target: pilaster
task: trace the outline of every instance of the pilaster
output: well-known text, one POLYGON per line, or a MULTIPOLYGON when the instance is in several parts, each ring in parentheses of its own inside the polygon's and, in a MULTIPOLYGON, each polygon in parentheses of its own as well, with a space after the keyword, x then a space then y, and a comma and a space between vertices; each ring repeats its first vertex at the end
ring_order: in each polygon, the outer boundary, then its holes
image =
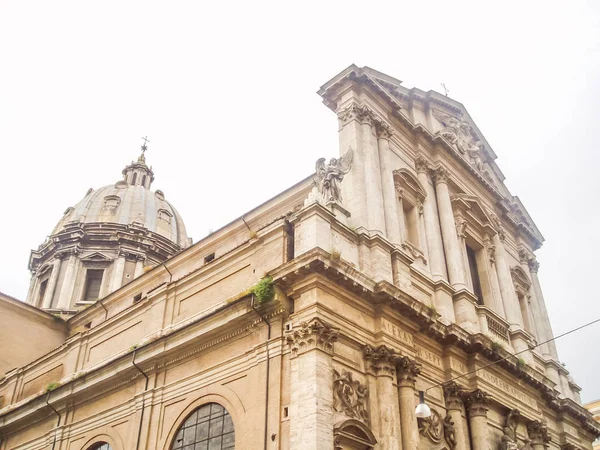
POLYGON ((286 339, 291 349, 290 363, 291 369, 290 435, 290 450, 316 450, 322 448, 333 448, 334 443, 333 430, 333 371, 332 360, 334 344, 340 331, 319 318, 312 318, 287 333, 286 339))

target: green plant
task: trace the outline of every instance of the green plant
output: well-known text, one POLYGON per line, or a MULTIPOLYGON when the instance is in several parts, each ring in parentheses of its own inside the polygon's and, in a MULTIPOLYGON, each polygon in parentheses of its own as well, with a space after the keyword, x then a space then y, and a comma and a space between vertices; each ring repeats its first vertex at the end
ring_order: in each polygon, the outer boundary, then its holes
POLYGON ((527 365, 526 361, 522 358, 518 358, 517 363, 517 368, 523 370, 527 365))
POLYGON ((491 346, 491 348, 492 352, 497 353, 502 347, 502 346, 499 342, 495 341, 492 341, 491 346))
POLYGON ((335 260, 339 260, 341 257, 341 253, 340 251, 336 249, 333 249, 330 251, 331 259, 335 260))
POLYGON ((429 314, 432 316, 436 316, 438 313, 436 307, 434 305, 430 305, 428 306, 429 314))
POLYGON ((129 350, 132 351, 136 350, 139 346, 138 344, 135 344, 131 346, 129 350))
POLYGON ((265 303, 269 302, 274 299, 275 293, 275 289, 272 277, 266 276, 259 281, 251 290, 251 292, 255 297, 257 304, 261 305, 265 303))
POLYGON ((254 231, 250 231, 250 239, 257 239, 258 237, 258 233, 254 231))
POLYGON ((45 392, 50 392, 54 390, 60 386, 60 384, 55 382, 51 383, 49 383, 46 387, 46 388, 45 392))

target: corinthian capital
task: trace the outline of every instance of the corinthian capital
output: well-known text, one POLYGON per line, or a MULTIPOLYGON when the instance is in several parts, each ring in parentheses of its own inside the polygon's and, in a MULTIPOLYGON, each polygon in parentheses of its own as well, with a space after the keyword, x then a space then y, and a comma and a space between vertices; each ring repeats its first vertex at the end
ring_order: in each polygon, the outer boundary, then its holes
POLYGON ((530 272, 534 273, 538 273, 539 268, 539 264, 534 256, 532 258, 528 260, 528 266, 530 270, 530 272))
POLYGON ((551 440, 546 424, 538 420, 532 422, 527 425, 528 434, 532 444, 544 445, 550 442, 551 440))
POLYGON ((382 121, 378 121, 376 125, 376 133, 378 138, 383 139, 389 139, 392 135, 393 134, 390 126, 382 121))
POLYGON ((446 183, 448 179, 449 175, 449 171, 444 167, 440 166, 434 169, 434 178, 436 185, 440 183, 446 183))
POLYGON ((479 389, 475 389, 477 390, 471 392, 464 395, 464 401, 471 416, 485 416, 488 410, 487 406, 489 401, 488 394, 479 389))
POLYGON ((414 387, 414 385, 416 378, 420 373, 420 365, 407 357, 402 357, 398 359, 396 366, 397 370, 398 384, 400 386, 407 386, 414 387))
POLYGON ((364 348, 364 356, 367 363, 367 370, 376 375, 388 376, 393 377, 396 371, 395 366, 398 356, 394 350, 382 345, 374 348, 367 344, 364 348))
POLYGON ((463 388, 455 382, 452 381, 447 383, 443 387, 447 409, 462 409, 464 392, 463 388))
POLYGON ((418 173, 427 172, 430 166, 429 162, 422 156, 418 156, 415 161, 415 163, 416 169, 418 173))
POLYGON ((292 358, 309 350, 317 348, 328 353, 333 354, 333 344, 337 340, 339 333, 339 329, 333 327, 329 324, 318 318, 313 319, 301 323, 299 327, 292 330, 287 333, 286 339, 291 348, 292 358))

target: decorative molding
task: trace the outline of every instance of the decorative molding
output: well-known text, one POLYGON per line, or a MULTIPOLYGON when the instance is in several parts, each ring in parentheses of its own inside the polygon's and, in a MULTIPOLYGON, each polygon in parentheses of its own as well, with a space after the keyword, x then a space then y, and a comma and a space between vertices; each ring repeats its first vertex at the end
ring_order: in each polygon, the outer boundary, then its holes
POLYGON ((445 429, 442 419, 440 415, 435 409, 431 409, 431 416, 427 418, 418 418, 418 425, 420 434, 428 439, 433 443, 437 443, 441 442, 444 437, 444 433, 445 429))
POLYGON ((355 418, 368 424, 367 397, 368 393, 368 389, 366 385, 361 384, 358 380, 354 380, 351 372, 343 371, 340 374, 337 370, 333 370, 333 392, 334 396, 333 407, 334 411, 341 413, 351 418, 355 418))
POLYGON ((405 386, 413 387, 417 376, 420 374, 420 364, 412 360, 407 357, 402 357, 398 359, 396 367, 397 371, 398 385, 402 387, 407 387, 405 386))
POLYGON ((489 402, 489 398, 488 394, 479 389, 477 389, 469 393, 465 394, 464 401, 470 416, 472 417, 479 416, 486 416, 488 410, 487 406, 489 402))
POLYGON ((380 375, 393 377, 396 372, 395 364, 399 356, 394 350, 384 345, 379 346, 374 348, 367 344, 363 349, 364 353, 364 357, 367 363, 367 370, 371 373, 376 376, 380 375))
POLYGON ((551 438, 548 431, 546 424, 538 420, 531 422, 527 425, 528 436, 533 444, 538 444, 545 445, 551 441, 551 438))
POLYGON ((316 348, 333 355, 333 343, 338 340, 339 333, 339 329, 333 327, 329 324, 318 318, 314 318, 309 321, 302 322, 298 328, 288 332, 286 339, 291 348, 292 356, 293 357, 312 349, 316 348))
POLYGON ((445 383, 443 387, 446 402, 446 406, 448 410, 462 410, 463 404, 464 389, 454 381, 450 381, 452 382, 445 383))

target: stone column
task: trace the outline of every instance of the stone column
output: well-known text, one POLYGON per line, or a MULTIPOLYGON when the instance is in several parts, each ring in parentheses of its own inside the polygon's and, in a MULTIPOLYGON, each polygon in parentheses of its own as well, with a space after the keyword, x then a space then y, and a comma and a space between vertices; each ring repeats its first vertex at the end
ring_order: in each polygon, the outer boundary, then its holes
POLYGON ((51 274, 49 279, 47 288, 44 297, 43 301, 42 308, 47 309, 51 308, 53 299, 55 294, 56 286, 60 270, 61 260, 60 258, 55 258, 53 265, 51 274))
POLYGON ((488 395, 479 389, 478 389, 468 394, 465 398, 469 420, 469 425, 471 438, 472 450, 490 450, 488 434, 487 413, 488 395))
POLYGON ((551 439, 547 429, 547 425, 539 421, 533 421, 527 425, 528 435, 531 442, 530 443, 533 449, 534 450, 544 450, 548 448, 548 444, 551 439))
POLYGON ((520 307, 516 295, 512 278, 509 267, 506 261, 505 249, 503 239, 503 231, 499 231, 493 238, 493 244, 495 248, 495 252, 496 266, 501 295, 503 302, 506 319, 509 323, 511 331, 523 328, 523 324, 520 311, 520 307))
POLYGON ((397 215, 400 232, 401 241, 403 242, 407 240, 408 235, 408 231, 404 213, 403 202, 403 191, 402 187, 399 183, 395 183, 395 195, 397 199, 397 215))
POLYGON ((379 444, 382 449, 396 450, 400 449, 401 436, 399 402, 398 392, 394 385, 394 380, 396 372, 395 365, 397 356, 393 350, 382 345, 378 347, 365 346, 364 353, 368 371, 376 377, 376 382, 379 410, 373 413, 379 415, 378 419, 379 427, 377 438, 379 444))
POLYGON ((487 238, 484 245, 487 258, 489 262, 488 271, 491 289, 491 297, 489 303, 490 308, 502 318, 507 318, 504 309, 496 267, 496 247, 489 238, 487 238))
POLYGON ((313 318, 287 333, 287 341, 291 349, 290 363, 291 367, 290 432, 290 450, 317 450, 323 448, 333 448, 334 443, 333 430, 333 368, 332 364, 333 346, 340 331, 318 318, 313 318))
POLYGON ((381 123, 377 128, 378 147, 379 151, 381 178, 383 193, 383 200, 385 219, 385 229, 386 235, 389 241, 395 244, 399 244, 402 242, 399 223, 398 207, 396 197, 391 160, 391 152, 389 146, 389 140, 391 136, 391 131, 387 125, 381 123))
POLYGON ((420 369, 417 363, 406 357, 403 357, 398 360, 397 366, 398 392, 400 411, 400 420, 402 449, 417 449, 419 440, 418 424, 415 414, 415 378, 420 374, 420 369))
MULTIPOLYGON (((543 296, 538 276, 539 263, 533 258, 528 261, 528 264, 533 286, 533 291, 540 316, 537 322, 540 325, 538 330, 540 333, 539 340, 543 342, 553 338, 553 334, 549 317, 543 296)), ((558 357, 555 342, 552 341, 547 343, 545 348, 542 347, 542 351, 546 350, 548 352, 545 356, 549 356, 558 361, 558 357)))
POLYGON ((440 226, 437 212, 436 197, 433 187, 429 182, 427 161, 421 157, 416 160, 416 167, 419 181, 425 190, 427 195, 423 201, 423 216, 429 259, 429 265, 432 277, 436 281, 446 279, 446 271, 441 236, 440 226))
POLYGON ((75 284, 75 266, 77 262, 77 258, 75 253, 71 253, 68 259, 65 275, 63 279, 58 301, 57 308, 60 309, 66 310, 70 309, 73 292, 75 284))
POLYGON ((126 259, 124 255, 120 254, 113 262, 111 275, 108 292, 105 294, 107 295, 118 290, 122 286, 122 282, 126 259))
POLYGON ((364 164, 364 173, 368 226, 369 231, 383 235, 385 235, 385 223, 383 197, 383 189, 382 184, 378 145, 375 127, 375 115, 371 110, 366 108, 360 118, 363 136, 364 164))
POLYGON ((449 191, 447 182, 448 178, 448 171, 443 167, 438 167, 435 172, 435 178, 437 199, 440 217, 441 230, 443 241, 450 284, 457 290, 466 289, 465 278, 465 271, 463 262, 463 258, 458 239, 456 226, 453 213, 449 191))
POLYGON ((463 408, 463 390, 456 382, 450 382, 443 386, 445 396, 447 413, 451 422, 452 422, 456 439, 456 445, 454 446, 454 450, 467 450, 469 449, 466 430, 465 431, 463 416, 462 412, 463 408))

